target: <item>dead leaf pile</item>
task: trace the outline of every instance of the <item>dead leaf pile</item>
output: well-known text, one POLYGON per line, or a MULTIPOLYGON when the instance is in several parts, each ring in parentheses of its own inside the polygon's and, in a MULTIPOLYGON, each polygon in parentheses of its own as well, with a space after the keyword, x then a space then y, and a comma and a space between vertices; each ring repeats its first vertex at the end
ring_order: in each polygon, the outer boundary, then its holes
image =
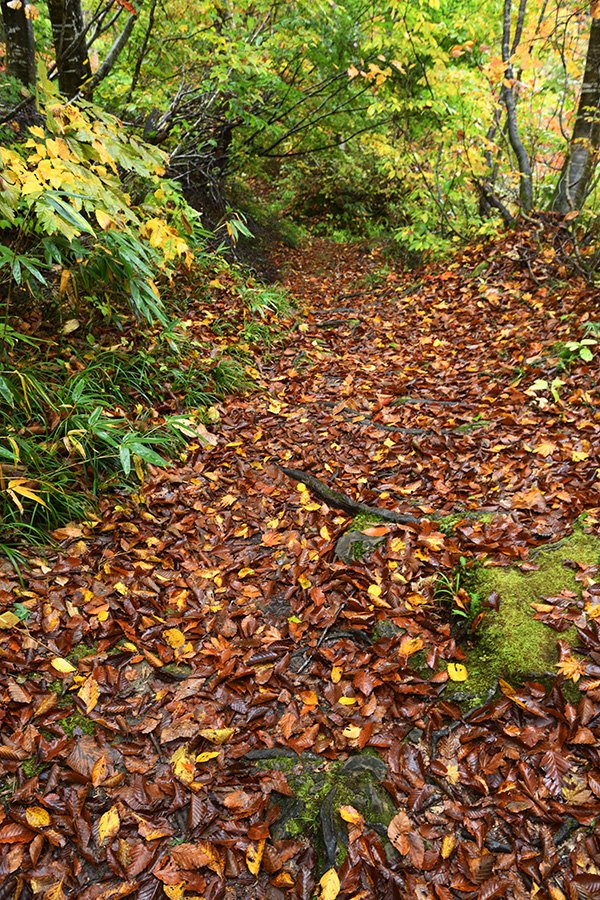
MULTIPOLYGON (((371 286, 382 264, 378 255, 318 242, 303 251, 287 251, 287 285, 302 306, 275 353, 252 366, 255 390, 221 404, 216 445, 199 447, 181 466, 154 472, 140 497, 105 497, 100 521, 59 535, 61 552, 32 561, 22 586, 6 566, 0 581, 0 792, 0 879, 6 896, 69 898, 167 897, 366 898, 588 898, 600 896, 600 840, 594 826, 600 814, 600 580, 597 567, 579 571, 584 596, 548 597, 535 614, 558 629, 577 626, 584 656, 572 657, 564 647, 553 686, 501 684, 497 697, 467 715, 444 695, 449 676, 464 681, 463 653, 451 634, 447 613, 432 599, 435 574, 450 571, 463 552, 491 564, 525 559, 530 548, 565 534, 577 514, 588 510, 587 528, 598 529, 600 393, 594 362, 560 370, 561 388, 550 388, 560 369, 556 342, 573 340, 573 329, 598 315, 589 291, 575 280, 556 288, 559 264, 550 253, 533 253, 532 236, 522 233, 496 245, 475 246, 443 270, 421 275, 392 273, 371 286), (372 828, 350 803, 338 811, 348 835, 348 852, 341 866, 319 871, 310 833, 281 841, 271 837, 281 798, 293 793, 285 773, 251 765, 248 752, 280 749, 338 761, 367 748, 380 754, 389 771, 384 786, 398 809, 385 835, 372 828), (376 528, 380 543, 370 555, 350 566, 335 557, 335 543, 350 522, 282 474, 277 463, 302 468, 366 503, 409 511, 424 518, 418 526, 376 528), (440 530, 434 515, 458 517, 452 537, 440 530), (576 682, 582 693, 576 704, 564 698, 564 679, 576 682), (522 264, 519 246, 526 246, 531 264, 522 264)), ((217 315, 227 316, 227 292, 222 290, 210 316, 199 306, 195 332, 206 337, 217 315)))

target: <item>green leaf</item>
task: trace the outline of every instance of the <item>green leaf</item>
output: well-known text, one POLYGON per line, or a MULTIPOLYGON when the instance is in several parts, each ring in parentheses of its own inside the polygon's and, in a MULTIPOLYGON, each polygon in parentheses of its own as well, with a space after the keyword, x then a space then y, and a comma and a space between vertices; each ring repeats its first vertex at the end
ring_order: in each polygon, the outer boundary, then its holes
POLYGON ((593 361, 594 356, 590 349, 586 346, 587 347, 581 347, 579 354, 582 360, 589 362, 593 361))
POLYGON ((14 407, 14 396, 8 384, 4 378, 0 375, 0 394, 11 407, 14 407))
POLYGON ((130 473, 131 469, 131 454, 129 449, 127 446, 121 445, 119 452, 120 459, 122 468, 124 472, 127 477, 130 473))
POLYGON ((170 465, 165 459, 149 447, 138 442, 134 442, 129 445, 133 453, 134 453, 146 462, 161 467, 166 467, 170 465))

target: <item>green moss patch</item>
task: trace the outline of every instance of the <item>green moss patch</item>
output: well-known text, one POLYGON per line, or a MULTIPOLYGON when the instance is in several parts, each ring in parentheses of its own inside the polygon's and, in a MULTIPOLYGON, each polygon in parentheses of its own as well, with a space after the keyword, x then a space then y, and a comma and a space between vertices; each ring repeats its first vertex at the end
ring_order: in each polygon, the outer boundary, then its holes
POLYGON ((295 758, 283 755, 257 761, 257 769, 278 769, 286 774, 288 783, 294 794, 290 797, 278 797, 280 815, 271 832, 276 839, 291 839, 303 836, 314 842, 319 856, 319 868, 323 869, 340 865, 346 855, 348 827, 338 812, 342 806, 351 805, 363 815, 367 826, 385 836, 388 825, 396 811, 392 800, 380 783, 386 776, 386 766, 377 754, 365 751, 344 761, 331 761, 308 753, 295 758))
POLYGON ((361 531, 370 526, 377 524, 380 524, 385 521, 379 516, 375 514, 365 513, 360 513, 355 516, 351 524, 351 531, 361 531))
POLYGON ((97 642, 89 645, 82 643, 74 646, 71 650, 67 657, 69 661, 74 662, 93 655, 96 653, 98 646, 97 642))
POLYGON ((95 733, 95 723, 90 719, 78 712, 74 713, 61 719, 60 724, 63 730, 68 737, 72 737, 77 728, 84 734, 91 735, 95 733))
POLYGON ((581 588, 573 570, 563 564, 570 559, 585 565, 594 565, 600 561, 600 539, 579 529, 569 537, 532 554, 532 559, 539 568, 526 573, 517 568, 481 568, 475 571, 469 587, 483 599, 496 591, 500 597, 500 610, 488 612, 476 634, 474 646, 468 651, 466 663, 469 674, 467 682, 449 685, 449 691, 473 705, 483 702, 500 677, 514 684, 532 677, 542 678, 556 671, 555 666, 558 659, 557 642, 559 638, 576 646, 577 634, 575 627, 560 634, 535 618, 531 604, 568 590, 580 596, 581 588))

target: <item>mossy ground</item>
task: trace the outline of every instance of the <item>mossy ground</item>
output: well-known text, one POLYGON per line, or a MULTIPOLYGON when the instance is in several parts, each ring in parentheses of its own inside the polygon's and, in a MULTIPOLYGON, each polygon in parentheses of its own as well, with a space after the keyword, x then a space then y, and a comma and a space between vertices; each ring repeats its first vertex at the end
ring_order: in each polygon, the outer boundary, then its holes
POLYGON ((77 728, 84 734, 91 735, 95 733, 95 723, 89 718, 77 711, 68 716, 60 719, 60 724, 63 730, 68 737, 72 737, 77 728))
POLYGON ((97 651, 98 644, 96 643, 88 644, 82 643, 74 646, 71 650, 67 657, 69 661, 74 662, 92 655, 97 651))
POLYGON ((468 588, 484 599, 494 592, 500 595, 500 606, 498 612, 489 611, 476 634, 474 646, 468 651, 466 663, 469 674, 467 682, 449 686, 449 690, 462 694, 474 705, 483 702, 500 677, 512 683, 518 683, 531 676, 541 677, 554 672, 557 659, 557 639, 562 639, 576 645, 577 634, 574 628, 560 634, 535 618, 531 604, 566 590, 579 594, 580 586, 575 577, 575 572, 563 564, 570 559, 585 565, 592 565, 600 562, 600 538, 577 529, 570 537, 537 551, 532 557, 539 569, 526 573, 517 568, 481 567, 474 574, 468 588))
POLYGON ((272 833, 279 838, 291 839, 303 836, 313 840, 319 854, 321 868, 326 868, 326 856, 334 854, 337 866, 344 860, 347 844, 347 826, 339 814, 339 808, 348 805, 353 806, 363 815, 367 825, 385 833, 388 825, 396 810, 391 798, 379 783, 385 775, 385 766, 375 752, 365 751, 345 761, 332 761, 306 754, 294 759, 284 755, 258 761, 258 769, 277 769, 284 772, 295 796, 279 799, 280 815, 272 833))

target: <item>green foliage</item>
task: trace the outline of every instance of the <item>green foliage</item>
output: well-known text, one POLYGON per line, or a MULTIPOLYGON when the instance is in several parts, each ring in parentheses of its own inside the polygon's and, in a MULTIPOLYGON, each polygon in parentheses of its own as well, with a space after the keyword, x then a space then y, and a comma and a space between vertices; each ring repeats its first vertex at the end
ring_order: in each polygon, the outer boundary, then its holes
MULTIPOLYGON (((194 440, 204 443, 203 409, 224 393, 238 386, 244 377, 240 366, 227 361, 207 362, 204 349, 179 334, 179 343, 173 343, 174 329, 166 335, 158 331, 155 341, 137 347, 124 340, 112 347, 78 345, 66 347, 64 354, 47 359, 40 352, 34 360, 6 358, 0 364, 0 461, 3 481, 0 485, 1 539, 41 541, 48 530, 85 514, 98 488, 130 478, 142 479, 145 465, 166 466, 169 459, 194 440), (164 400, 165 390, 181 395, 185 413, 157 418, 153 408, 164 400)), ((8 330, 14 343, 20 333, 8 330)))
POLYGON ((584 338, 579 341, 570 341, 565 343, 560 350, 559 355, 564 368, 569 368, 574 362, 581 361, 588 363, 593 361, 594 357, 594 349, 598 344, 598 340, 590 338, 584 338))
POLYGON ((461 556, 457 567, 451 576, 444 573, 439 574, 436 580, 434 588, 434 596, 437 601, 450 608, 452 616, 466 620, 470 623, 474 623, 482 610, 482 603, 480 594, 472 589, 474 566, 466 558, 461 556))
POLYGON ((199 215, 186 204, 176 186, 164 179, 165 154, 136 139, 113 117, 85 101, 65 103, 51 94, 44 97, 44 125, 30 125, 26 138, 0 149, 0 161, 3 167, 0 197, 0 227, 11 231, 12 245, 0 247, 0 276, 9 291, 26 288, 35 293, 51 287, 50 269, 61 269, 60 292, 91 298, 106 309, 122 309, 126 299, 138 319, 168 321, 156 279, 167 278, 180 262, 190 265, 205 235, 200 226, 199 215), (17 252, 16 247, 27 246, 27 253, 17 252))

